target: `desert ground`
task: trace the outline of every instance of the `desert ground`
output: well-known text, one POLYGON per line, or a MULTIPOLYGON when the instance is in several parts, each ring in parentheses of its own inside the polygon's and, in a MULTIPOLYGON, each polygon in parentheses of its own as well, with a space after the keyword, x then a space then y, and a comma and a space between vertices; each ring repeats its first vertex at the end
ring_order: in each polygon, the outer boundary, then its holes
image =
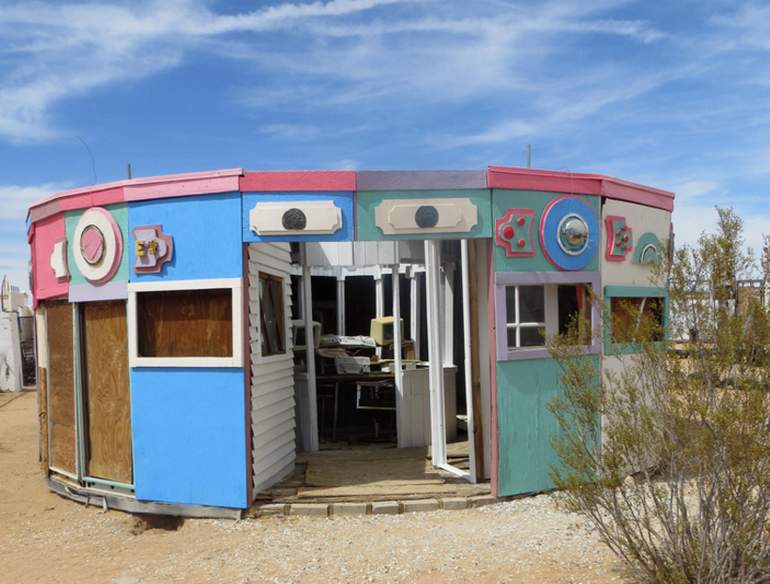
POLYGON ((552 495, 525 498, 475 509, 398 515, 334 518, 288 517, 241 520, 147 520, 118 511, 106 511, 72 502, 47 491, 38 462, 35 393, 0 394, 0 583, 127 584, 202 583, 419 582, 604 583, 625 582, 623 568, 579 518, 559 510, 552 495))

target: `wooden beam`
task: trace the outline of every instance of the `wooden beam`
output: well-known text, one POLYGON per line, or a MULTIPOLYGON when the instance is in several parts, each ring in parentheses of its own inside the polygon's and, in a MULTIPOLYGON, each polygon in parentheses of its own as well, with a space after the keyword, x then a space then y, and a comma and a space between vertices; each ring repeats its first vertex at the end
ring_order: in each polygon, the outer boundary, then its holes
MULTIPOLYGON (((469 324, 470 340, 470 360, 471 400, 472 416, 469 416, 469 447, 473 449, 475 464, 475 474, 476 480, 484 475, 484 446, 483 442, 481 384, 479 320, 479 285, 475 270, 469 270, 468 274, 469 280, 468 290, 469 294, 470 320, 469 324)), ((476 242, 470 241, 468 247, 468 267, 476 266, 479 259, 477 245, 485 245, 485 241, 476 242)))
POLYGON ((305 325, 306 366, 309 418, 310 451, 319 451, 319 443, 315 366, 315 351, 312 312, 312 284, 310 267, 308 263, 306 244, 301 244, 303 272, 303 304, 304 308, 303 313, 305 325))

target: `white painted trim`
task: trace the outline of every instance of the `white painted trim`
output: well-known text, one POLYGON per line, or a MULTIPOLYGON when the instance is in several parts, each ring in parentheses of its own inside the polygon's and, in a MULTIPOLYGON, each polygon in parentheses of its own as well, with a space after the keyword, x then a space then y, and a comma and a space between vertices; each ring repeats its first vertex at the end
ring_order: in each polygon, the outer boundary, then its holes
POLYGON ((226 279, 209 279, 139 282, 131 282, 127 283, 128 297, 128 324, 129 366, 133 368, 138 367, 219 367, 242 368, 244 364, 242 327, 243 327, 242 278, 228 278, 226 279), (142 292, 217 289, 231 288, 232 294, 232 339, 233 353, 231 357, 143 357, 138 355, 137 314, 137 294, 142 292))
POLYGON ((345 336, 345 330, 346 326, 345 319, 345 277, 338 276, 336 283, 337 286, 336 291, 337 313, 336 315, 337 319, 337 334, 341 336, 345 336))
MULTIPOLYGON (((392 278, 392 313, 394 318, 393 331, 393 356, 394 380, 396 399, 396 421, 397 443, 397 447, 404 447, 405 443, 402 436, 403 420, 403 400, 404 394, 402 362, 402 337, 400 295, 400 281, 397 264, 396 263, 392 278)), ((398 252, 396 249, 396 254, 398 257, 398 252)))
POLYGON ((420 360, 421 346, 421 311, 420 276, 418 272, 414 271, 409 271, 410 283, 410 326, 411 338, 414 342, 414 349, 415 359, 420 360))
POLYGON ((301 257, 303 268, 303 277, 304 315, 306 338, 306 364, 309 419, 310 451, 319 451, 318 413, 317 408, 317 392, 315 366, 315 348, 313 340, 312 299, 312 279, 310 267, 307 263, 307 252, 306 243, 301 243, 301 257))
POLYGON ((439 273, 441 260, 440 253, 440 241, 434 240, 425 240, 426 275, 426 306, 428 337, 429 365, 429 384, 431 424, 431 446, 432 464, 437 467, 447 463, 446 450, 446 443, 444 391, 444 371, 442 354, 441 329, 440 323, 441 317, 441 303, 439 273))
POLYGON ((475 442, 475 434, 472 386, 472 357, 471 334, 471 312, 473 308, 470 302, 470 279, 471 275, 469 262, 468 239, 462 239, 461 245, 462 306, 463 322, 464 377, 465 387, 468 444, 469 454, 469 471, 467 475, 468 480, 474 483, 478 482, 475 442))

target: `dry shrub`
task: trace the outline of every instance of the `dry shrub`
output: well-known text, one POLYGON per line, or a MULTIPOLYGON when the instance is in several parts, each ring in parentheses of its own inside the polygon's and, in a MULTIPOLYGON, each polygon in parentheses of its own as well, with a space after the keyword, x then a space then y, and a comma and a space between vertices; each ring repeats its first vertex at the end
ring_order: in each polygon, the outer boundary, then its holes
POLYGON ((597 361, 581 354, 570 335, 554 340, 551 351, 562 367, 563 395, 549 405, 559 423, 560 433, 552 438, 562 464, 552 469, 553 480, 563 491, 563 505, 589 519, 607 545, 628 565, 630 574, 640 581, 656 583, 770 583, 770 330, 770 317, 757 300, 736 308, 737 280, 752 267, 752 257, 742 251, 742 221, 729 209, 719 209, 718 233, 702 236, 696 246, 680 249, 664 269, 669 280, 673 338, 684 338, 673 352, 667 343, 640 341, 663 336, 658 323, 637 311, 636 318, 614 319, 614 328, 624 323, 634 329, 614 332, 634 344, 635 354, 622 356, 603 377, 597 361))

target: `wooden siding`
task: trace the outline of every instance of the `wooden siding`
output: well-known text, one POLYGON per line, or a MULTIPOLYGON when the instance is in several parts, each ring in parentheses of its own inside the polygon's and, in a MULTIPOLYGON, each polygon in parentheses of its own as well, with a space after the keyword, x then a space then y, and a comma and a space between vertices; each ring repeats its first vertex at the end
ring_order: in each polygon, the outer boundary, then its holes
POLYGON ((289 272, 291 266, 289 243, 257 243, 248 246, 249 349, 251 372, 251 413, 253 494, 257 493, 271 486, 293 470, 295 457, 295 425, 294 366, 290 320, 292 299, 289 272), (264 272, 284 278, 284 318, 286 349, 285 354, 262 357, 259 333, 260 320, 259 293, 259 273, 264 272))
POLYGON ((74 474, 76 470, 76 435, 73 355, 73 334, 72 305, 65 302, 46 303, 46 325, 48 340, 48 355, 49 359, 48 384, 49 397, 48 404, 50 424, 50 468, 74 474))
POLYGON ((82 308, 83 335, 85 362, 85 378, 87 417, 87 472, 89 476, 102 478, 132 484, 131 418, 127 331, 126 302, 116 301, 83 303, 82 308))

